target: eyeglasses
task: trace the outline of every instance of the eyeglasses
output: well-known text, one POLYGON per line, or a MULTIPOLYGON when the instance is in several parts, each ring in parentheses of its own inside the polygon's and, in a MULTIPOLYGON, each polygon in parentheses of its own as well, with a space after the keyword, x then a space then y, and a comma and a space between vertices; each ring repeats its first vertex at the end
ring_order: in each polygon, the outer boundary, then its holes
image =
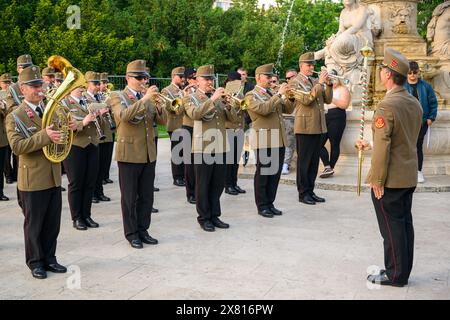
POLYGON ((415 71, 409 71, 408 74, 410 75, 414 74, 418 74, 420 72, 417 70, 413 70, 415 71))
POLYGON ((271 80, 271 83, 277 83, 279 81, 275 80, 271 80))
POLYGON ((290 77, 286 77, 287 82, 288 81, 294 77, 292 76, 290 77))
POLYGON ((147 80, 149 78, 145 76, 134 76, 135 79, 139 81, 143 80, 147 80))

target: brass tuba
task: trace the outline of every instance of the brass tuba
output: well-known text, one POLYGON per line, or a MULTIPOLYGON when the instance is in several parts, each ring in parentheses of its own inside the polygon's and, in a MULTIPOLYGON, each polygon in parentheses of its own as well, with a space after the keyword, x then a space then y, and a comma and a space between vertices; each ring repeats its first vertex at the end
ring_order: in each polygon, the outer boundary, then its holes
POLYGON ((69 155, 73 140, 73 132, 69 127, 69 122, 71 118, 70 112, 60 103, 63 98, 76 88, 82 86, 86 86, 86 81, 82 73, 71 65, 71 63, 63 57, 53 55, 48 60, 48 66, 53 68, 58 72, 62 72, 65 78, 65 79, 54 93, 48 99, 43 116, 42 123, 42 127, 45 128, 53 124, 54 128, 53 129, 61 132, 61 141, 58 143, 52 143, 44 147, 43 150, 44 154, 48 160, 54 163, 58 163, 64 160, 69 155))

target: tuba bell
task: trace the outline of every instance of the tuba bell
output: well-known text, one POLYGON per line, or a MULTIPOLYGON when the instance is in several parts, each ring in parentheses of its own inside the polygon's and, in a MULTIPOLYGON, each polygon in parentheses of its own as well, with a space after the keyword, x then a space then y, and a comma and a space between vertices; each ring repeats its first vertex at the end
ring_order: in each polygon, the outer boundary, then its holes
POLYGON ((54 93, 48 97, 48 101, 45 108, 42 121, 42 127, 44 128, 53 124, 54 126, 54 130, 61 131, 61 140, 57 143, 52 143, 44 147, 43 150, 44 154, 48 160, 54 163, 58 163, 64 160, 69 155, 73 140, 73 132, 69 127, 69 122, 71 118, 70 112, 61 104, 61 100, 77 87, 86 86, 86 81, 82 73, 71 65, 69 61, 60 56, 51 56, 48 60, 48 66, 53 68, 58 72, 62 72, 65 78, 65 79, 54 93))

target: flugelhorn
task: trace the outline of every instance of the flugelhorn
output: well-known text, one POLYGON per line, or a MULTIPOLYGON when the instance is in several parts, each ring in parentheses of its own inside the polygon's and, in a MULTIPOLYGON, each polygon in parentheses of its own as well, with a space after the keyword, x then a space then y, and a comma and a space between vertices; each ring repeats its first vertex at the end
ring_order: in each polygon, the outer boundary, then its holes
POLYGON ((100 115, 100 111, 98 111, 102 108, 106 108, 107 106, 106 104, 102 103, 92 103, 88 105, 88 109, 89 113, 93 114, 94 118, 94 121, 93 121, 96 128, 97 134, 100 140, 102 141, 106 139, 106 137, 98 121, 98 118, 96 118, 100 115))

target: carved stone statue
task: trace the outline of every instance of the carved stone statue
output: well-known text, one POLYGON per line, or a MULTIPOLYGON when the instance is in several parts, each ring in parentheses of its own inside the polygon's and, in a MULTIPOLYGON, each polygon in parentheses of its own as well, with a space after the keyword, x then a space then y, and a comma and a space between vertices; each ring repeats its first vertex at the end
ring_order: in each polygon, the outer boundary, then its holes
POLYGON ((360 53, 360 49, 367 44, 369 47, 373 48, 373 42, 372 33, 370 27, 373 15, 373 11, 365 5, 360 4, 358 0, 343 0, 344 8, 339 17, 339 28, 338 32, 330 37, 326 42, 326 47, 315 53, 316 59, 324 59, 328 70, 334 69, 341 75, 350 80, 353 86, 358 85, 360 78, 360 67, 363 61, 363 57, 360 53))
POLYGON ((447 1, 437 6, 433 12, 432 18, 428 26, 427 31, 427 38, 430 43, 431 41, 431 49, 432 47, 431 55, 438 56, 443 59, 450 59, 450 1, 447 1))
POLYGON ((410 21, 410 16, 413 10, 412 4, 401 4, 399 5, 394 5, 390 14, 389 18, 392 22, 393 26, 392 27, 392 32, 395 34, 409 34, 411 30, 410 21))

